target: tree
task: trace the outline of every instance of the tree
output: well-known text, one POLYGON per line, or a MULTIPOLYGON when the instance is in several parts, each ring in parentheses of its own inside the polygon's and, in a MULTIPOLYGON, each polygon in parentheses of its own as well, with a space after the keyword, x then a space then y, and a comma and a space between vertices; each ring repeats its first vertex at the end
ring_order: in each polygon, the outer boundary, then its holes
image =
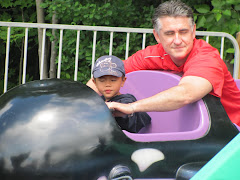
MULTIPOLYGON (((56 78, 56 62, 57 54, 56 47, 55 49, 57 42, 56 31, 54 28, 52 31, 52 35, 54 39, 52 40, 51 45, 51 55, 50 62, 49 77, 52 78, 56 78)), ((56 11, 53 12, 52 20, 52 24, 57 24, 58 22, 58 20, 56 16, 56 11)))
MULTIPOLYGON (((8 74, 8 89, 12 87, 16 86, 16 84, 21 83, 22 66, 23 56, 24 28, 11 28, 10 51, 10 58, 8 74)), ((10 0, 0 0, 0 11, 1 15, 0 17, 0 21, 25 22, 34 22, 35 16, 35 10, 31 7, 35 7, 35 3, 30 0, 26 0, 22 1, 18 0, 16 1, 10 0)), ((0 92, 3 92, 3 88, 4 70, 5 63, 6 41, 7 28, 3 27, 0 27, 0 57, 3 61, 0 61, 0 77, 1 75, 0 84, 0 92)), ((34 32, 30 32, 29 36, 35 36, 34 32)), ((28 81, 32 79, 31 77, 28 77, 28 81)), ((29 49, 34 49, 31 45, 29 49)), ((30 58, 29 64, 32 63, 30 58)))
MULTIPOLYGON (((159 4, 165 0, 158 1, 152 0, 141 0, 137 1, 129 0, 65 0, 63 4, 61 0, 37 0, 34 2, 30 0, 2 0, 0 3, 1 21, 6 21, 19 22, 23 21, 28 22, 39 22, 78 25, 101 26, 151 28, 152 28, 151 18, 154 10, 159 4)), ((195 1, 182 0, 194 9, 194 16, 197 26, 197 30, 218 31, 227 32, 235 36, 239 29, 240 0, 193 0, 195 1)), ((22 67, 21 63, 22 45, 24 34, 24 30, 20 28, 11 28, 11 49, 15 53, 10 53, 11 57, 10 60, 9 85, 11 87, 19 83, 15 79, 20 79, 21 73, 18 66, 22 67)), ((90 78, 92 51, 92 33, 82 31, 80 37, 78 80, 84 83, 90 78)), ((76 39, 76 32, 72 31, 64 31, 63 41, 62 66, 61 78, 69 79, 73 79, 76 39)), ((31 29, 29 32, 29 47, 27 81, 39 79, 39 72, 40 64, 35 62, 41 59, 41 48, 35 45, 42 41, 41 33, 31 29), (39 40, 36 35, 39 34, 39 40)), ((45 56, 44 78, 51 77, 56 77, 56 69, 59 35, 59 31, 54 30, 52 31, 47 31, 45 56)), ((108 54, 109 38, 109 33, 100 32, 97 37, 97 48, 96 57, 106 54, 108 54)), ((124 59, 124 55, 125 45, 121 42, 126 39, 126 34, 114 34, 113 54, 124 59)), ((141 36, 136 34, 131 34, 130 43, 130 55, 139 50, 139 43, 141 43, 141 36)), ((0 33, 0 49, 1 47, 0 55, 1 59, 5 59, 6 28, 1 28, 0 33)), ((226 56, 223 58, 229 61, 233 59, 233 50, 229 45, 225 45, 226 56)), ((153 36, 149 35, 147 38, 148 45, 156 43, 153 36)), ((0 60, 0 73, 2 77, 4 73, 4 62, 0 60)), ((218 47, 219 41, 216 41, 216 47, 218 47)))
MULTIPOLYGON (((214 31, 227 32, 235 37, 240 30, 240 23, 239 25, 240 17, 240 0, 211 0, 211 1, 207 3, 197 4, 193 4, 193 8, 195 9, 195 16, 197 27, 198 30, 209 31, 214 31)), ((230 46, 230 42, 226 42, 225 49, 225 53, 224 58, 223 58, 228 67, 231 72, 233 67, 232 65, 234 62, 234 49, 230 46)), ((216 47, 220 48, 219 39, 218 42, 216 37, 211 44, 213 44, 215 48, 216 47)))
MULTIPOLYGON (((41 6, 41 5, 43 2, 43 0, 36 0, 36 5, 37 19, 37 23, 45 23, 44 9, 41 6)), ((39 46, 38 50, 39 60, 39 71, 41 72, 42 51, 43 49, 42 50, 43 40, 43 29, 40 29, 39 27, 38 32, 38 41, 39 46)), ((47 43, 45 43, 44 56, 43 71, 42 78, 44 79, 48 78, 47 67, 47 43)))

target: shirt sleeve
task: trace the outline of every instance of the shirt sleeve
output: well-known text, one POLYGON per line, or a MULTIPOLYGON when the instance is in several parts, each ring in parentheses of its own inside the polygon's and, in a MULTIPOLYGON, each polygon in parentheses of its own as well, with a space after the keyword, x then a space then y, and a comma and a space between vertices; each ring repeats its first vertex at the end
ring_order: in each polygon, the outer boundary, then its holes
MULTIPOLYGON (((145 112, 136 112, 131 115, 126 115, 123 117, 115 117, 116 120, 118 124, 121 128, 122 129, 126 130, 130 132, 135 133, 139 132, 142 128, 150 124, 151 122, 151 117, 145 112)), ((119 102, 127 104, 127 103, 131 103, 136 101, 136 98, 133 96, 128 94, 125 98, 122 98, 119 102)))
POLYGON ((139 50, 141 51, 138 51, 127 59, 122 62, 124 62, 125 72, 128 73, 134 71, 136 71, 146 69, 146 65, 145 67, 143 60, 144 60, 144 55, 143 57, 144 50, 139 50))
POLYGON ((157 44, 155 45, 149 46, 142 50, 140 50, 138 51, 127 59, 123 61, 126 73, 132 72, 133 71, 144 70, 163 69, 162 59, 165 59, 163 58, 166 54, 161 44, 157 44))
POLYGON ((224 81, 224 74, 222 65, 221 61, 223 61, 220 57, 219 53, 216 50, 210 53, 208 51, 210 50, 206 50, 206 51, 196 53, 196 55, 190 58, 190 60, 186 62, 185 66, 184 67, 184 73, 183 77, 188 76, 196 76, 201 77, 207 80, 212 84, 213 88, 212 92, 210 94, 214 95, 215 96, 220 97, 222 96, 222 92, 224 81))

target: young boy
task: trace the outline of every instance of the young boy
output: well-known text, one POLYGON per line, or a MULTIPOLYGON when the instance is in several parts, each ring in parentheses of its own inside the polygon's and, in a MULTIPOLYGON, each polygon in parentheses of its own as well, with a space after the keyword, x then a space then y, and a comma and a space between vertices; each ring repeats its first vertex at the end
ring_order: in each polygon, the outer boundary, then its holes
MULTIPOLYGON (((119 91, 126 81, 124 65, 122 61, 122 60, 115 56, 102 56, 95 62, 93 70, 93 81, 105 102, 110 102, 131 103, 135 101, 136 101, 136 99, 133 95, 129 94, 121 94, 119 91)), ((120 116, 113 113, 117 122, 121 128, 130 132, 136 133, 137 132, 142 128, 150 124, 151 120, 150 116, 147 113, 143 112, 137 112, 130 115, 122 115, 120 116)))

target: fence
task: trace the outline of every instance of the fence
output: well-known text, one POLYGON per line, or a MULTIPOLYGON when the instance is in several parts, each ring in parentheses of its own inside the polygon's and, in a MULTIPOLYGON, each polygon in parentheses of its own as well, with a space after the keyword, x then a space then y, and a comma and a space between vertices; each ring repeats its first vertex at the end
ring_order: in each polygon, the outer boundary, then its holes
MULTIPOLYGON (((40 28, 43 29, 42 50, 41 60, 40 71, 39 79, 43 79, 44 52, 46 40, 46 29, 56 29, 60 31, 59 44, 58 61, 57 74, 57 78, 60 78, 61 71, 61 67, 63 36, 63 31, 72 30, 76 31, 76 46, 75 65, 74 80, 77 81, 78 65, 78 56, 80 40, 80 31, 93 31, 92 61, 94 65, 95 57, 97 38, 97 32, 104 31, 109 33, 109 55, 112 55, 113 41, 114 41, 113 34, 116 33, 126 33, 126 40, 125 60, 129 55, 129 45, 130 33, 137 33, 142 34, 142 49, 144 49, 146 45, 146 34, 152 34, 152 29, 136 28, 107 27, 97 26, 68 25, 52 24, 27 23, 14 22, 0 22, 0 27, 3 26, 7 27, 7 34, 5 63, 4 80, 4 92, 8 91, 7 90, 8 79, 9 59, 11 31, 11 27, 20 27, 25 28, 25 32, 24 55, 23 62, 22 83, 26 82, 27 55, 28 51, 27 52, 28 46, 28 33, 31 27, 36 29, 40 28)), ((226 38, 232 43, 234 50, 234 62, 233 77, 238 80, 239 68, 239 47, 237 42, 235 38, 231 35, 227 33, 219 32, 211 32, 197 31, 195 35, 205 37, 207 42, 210 42, 210 37, 220 37, 221 41, 220 54, 223 59, 225 38, 226 38)))

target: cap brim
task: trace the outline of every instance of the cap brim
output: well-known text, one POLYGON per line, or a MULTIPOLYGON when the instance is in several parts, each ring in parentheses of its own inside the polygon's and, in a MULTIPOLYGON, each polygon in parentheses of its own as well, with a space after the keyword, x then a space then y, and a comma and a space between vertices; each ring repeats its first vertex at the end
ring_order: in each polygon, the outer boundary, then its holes
POLYGON ((123 75, 124 74, 120 71, 108 72, 95 71, 94 73, 93 71, 93 77, 96 78, 97 78, 108 75, 119 77, 122 77, 123 75))

